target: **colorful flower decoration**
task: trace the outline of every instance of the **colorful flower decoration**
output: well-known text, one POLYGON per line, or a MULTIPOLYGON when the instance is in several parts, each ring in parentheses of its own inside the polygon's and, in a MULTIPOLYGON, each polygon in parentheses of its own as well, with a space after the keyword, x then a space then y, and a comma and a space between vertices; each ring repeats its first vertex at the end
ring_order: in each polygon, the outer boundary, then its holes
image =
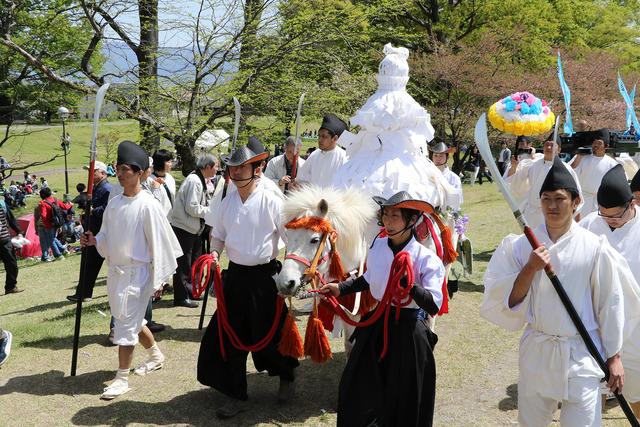
POLYGON ((518 136, 522 135, 527 136, 536 135, 547 132, 552 129, 555 123, 555 116, 545 101, 538 98, 528 92, 517 92, 500 100, 491 106, 488 112, 488 117, 490 122, 493 127, 501 131, 518 136))

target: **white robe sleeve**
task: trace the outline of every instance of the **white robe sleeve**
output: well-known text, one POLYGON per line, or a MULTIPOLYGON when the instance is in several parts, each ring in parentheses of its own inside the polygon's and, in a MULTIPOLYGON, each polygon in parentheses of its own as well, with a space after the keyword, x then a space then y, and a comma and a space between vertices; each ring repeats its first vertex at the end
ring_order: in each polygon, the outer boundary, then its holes
POLYGON ((271 180, 275 183, 278 184, 280 177, 278 172, 281 168, 280 161, 283 158, 275 157, 270 160, 265 169, 264 174, 265 177, 271 180))
POLYGON ((109 210, 108 209, 104 211, 103 220, 100 230, 96 236, 95 235, 96 240, 96 244, 95 246, 98 253, 109 263, 109 254, 107 241, 107 237, 108 223, 107 218, 109 214, 109 210))
POLYGON ((619 272, 619 261, 623 258, 608 243, 605 237, 600 236, 600 248, 591 277, 591 287, 594 310, 600 331, 600 335, 605 351, 605 357, 609 358, 619 352, 622 348, 624 327, 624 302, 621 279, 619 272))
POLYGON ((519 162, 516 171, 508 180, 509 188, 512 194, 521 208, 525 201, 527 200, 528 194, 531 189, 531 183, 529 177, 529 169, 533 166, 534 162, 528 158, 519 162))
POLYGON ((442 286, 445 276, 445 268, 442 262, 434 252, 431 256, 424 256, 421 263, 420 272, 421 277, 420 286, 428 290, 431 294, 434 302, 440 310, 443 300, 442 286))
POLYGON ((174 272, 177 267, 177 258, 183 255, 180 245, 166 217, 163 213, 159 205, 153 204, 145 208, 144 233, 151 255, 152 260, 151 264, 152 268, 152 284, 156 290, 160 288, 174 272))
POLYGON ((509 330, 519 330, 526 324, 526 315, 530 302, 530 293, 528 293, 522 303, 512 308, 508 307, 508 299, 515 281, 523 266, 518 260, 515 253, 515 246, 518 236, 512 234, 505 237, 494 253, 489 263, 483 279, 485 288, 483 301, 480 310, 481 316, 495 324, 509 330))

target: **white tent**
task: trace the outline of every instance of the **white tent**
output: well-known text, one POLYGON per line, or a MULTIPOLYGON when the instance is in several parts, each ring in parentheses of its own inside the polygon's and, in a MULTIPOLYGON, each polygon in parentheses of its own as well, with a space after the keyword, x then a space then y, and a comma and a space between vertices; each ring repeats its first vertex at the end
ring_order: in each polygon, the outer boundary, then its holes
POLYGON ((211 149, 219 145, 224 147, 228 147, 228 143, 230 136, 225 130, 221 129, 217 129, 213 130, 208 130, 203 132, 195 142, 196 147, 202 149, 211 149))

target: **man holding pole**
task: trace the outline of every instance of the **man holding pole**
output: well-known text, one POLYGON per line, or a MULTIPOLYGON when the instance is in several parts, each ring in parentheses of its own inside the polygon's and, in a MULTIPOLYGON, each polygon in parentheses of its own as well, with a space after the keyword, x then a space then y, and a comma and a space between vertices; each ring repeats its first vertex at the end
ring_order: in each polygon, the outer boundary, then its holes
MULTIPOLYGON (((264 173, 265 177, 276 183, 283 192, 287 184, 291 183, 294 178, 292 174, 293 172, 293 164, 295 155, 300 149, 300 144, 296 144, 295 137, 289 136, 286 140, 284 148, 284 153, 271 159, 268 163, 264 173)), ((298 156, 297 163, 297 167, 300 168, 304 163, 306 161, 298 156)))
POLYGON ((119 367, 115 379, 104 391, 100 398, 108 400, 113 399, 129 391, 128 376, 132 364, 134 347, 140 341, 147 351, 149 359, 134 370, 137 375, 145 375, 162 367, 164 359, 144 318, 149 299, 156 289, 169 278, 177 266, 176 258, 182 254, 179 244, 162 209, 150 193, 141 190, 140 178, 148 166, 149 156, 141 147, 129 141, 123 141, 118 148, 117 176, 124 193, 113 198, 104 213, 102 228, 95 237, 90 230, 81 237, 81 245, 86 246, 95 246, 98 252, 108 261, 107 288, 111 312, 114 318, 114 343, 119 345, 119 367))
POLYGON ((533 251, 525 235, 506 237, 492 256, 484 277, 485 292, 480 314, 492 322, 509 330, 517 330, 527 325, 520 343, 518 394, 519 424, 525 426, 549 426, 560 401, 562 405, 560 423, 564 426, 599 426, 601 401, 599 397, 599 385, 604 373, 589 351, 566 307, 543 269, 552 265, 589 336, 605 360, 609 373, 608 386, 615 392, 621 392, 624 382, 624 372, 620 357, 623 339, 624 314, 623 283, 626 276, 616 259, 617 254, 606 241, 583 229, 574 222, 573 215, 580 202, 577 183, 557 156, 542 185, 539 193, 544 220, 533 232, 543 244, 533 251))

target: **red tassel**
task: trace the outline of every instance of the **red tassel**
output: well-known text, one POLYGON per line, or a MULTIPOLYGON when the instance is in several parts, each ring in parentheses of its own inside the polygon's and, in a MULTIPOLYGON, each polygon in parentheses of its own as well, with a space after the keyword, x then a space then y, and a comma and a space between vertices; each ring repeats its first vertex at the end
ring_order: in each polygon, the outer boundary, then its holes
POLYGON ((443 259, 443 263, 446 265, 453 263, 457 259, 458 255, 453 245, 453 241, 451 231, 449 227, 445 226, 441 233, 444 250, 443 259))
POLYGON ((305 335, 304 350, 304 354, 312 359, 315 363, 323 363, 332 358, 332 355, 329 341, 324 331, 324 328, 322 322, 313 312, 309 317, 305 335))
POLYGON ((441 219, 436 213, 431 216, 437 224, 441 234, 441 239, 443 247, 443 257, 442 262, 446 265, 453 263, 457 258, 458 255, 453 244, 451 230, 443 223, 441 219))
POLYGON ((371 311, 378 302, 372 295, 370 291, 367 290, 360 293, 360 304, 358 312, 359 315, 363 315, 371 311))
POLYGON ((304 351, 302 339, 299 330, 291 313, 288 313, 281 331, 281 338, 278 347, 278 352, 283 355, 292 357, 298 359, 304 357, 304 351))
POLYGON ((329 264, 329 268, 328 272, 330 277, 336 280, 343 280, 346 276, 345 270, 338 251, 334 249, 330 252, 329 264))

